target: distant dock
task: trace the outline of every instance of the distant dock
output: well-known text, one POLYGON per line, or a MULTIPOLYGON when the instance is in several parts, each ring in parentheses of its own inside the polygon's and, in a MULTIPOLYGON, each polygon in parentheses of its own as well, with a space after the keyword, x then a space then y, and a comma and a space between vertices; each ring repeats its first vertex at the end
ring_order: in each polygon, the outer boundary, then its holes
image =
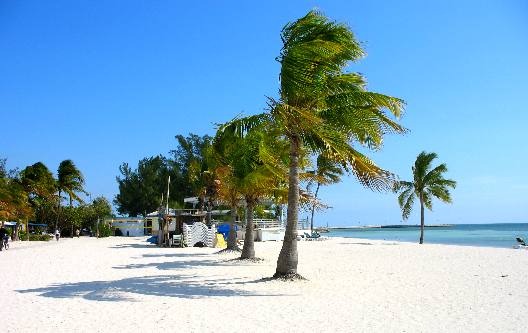
MULTIPOLYGON (((368 225, 364 226, 356 226, 334 227, 328 227, 329 230, 355 229, 363 229, 384 228, 397 228, 401 229, 408 228, 418 228, 421 226, 419 225, 368 225)), ((455 225, 451 224, 431 224, 423 226, 426 228, 437 228, 452 227, 455 225)))

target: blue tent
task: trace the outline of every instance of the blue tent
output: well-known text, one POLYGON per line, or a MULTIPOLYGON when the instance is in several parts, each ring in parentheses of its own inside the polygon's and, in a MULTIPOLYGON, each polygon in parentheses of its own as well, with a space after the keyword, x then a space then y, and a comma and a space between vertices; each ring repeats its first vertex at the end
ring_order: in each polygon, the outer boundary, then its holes
MULTIPOLYGON (((225 223, 220 225, 217 228, 217 232, 222 234, 225 240, 227 240, 228 235, 229 231, 229 224, 225 223)), ((234 225, 234 230, 236 231, 238 230, 238 226, 236 225, 234 225)))

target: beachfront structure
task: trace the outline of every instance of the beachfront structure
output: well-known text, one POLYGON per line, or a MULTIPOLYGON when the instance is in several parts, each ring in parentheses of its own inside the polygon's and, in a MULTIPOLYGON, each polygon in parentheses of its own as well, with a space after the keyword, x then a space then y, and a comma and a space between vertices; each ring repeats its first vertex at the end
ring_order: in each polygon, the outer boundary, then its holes
MULTIPOLYGON (((285 229, 285 223, 279 220, 269 219, 253 219, 254 227, 253 235, 255 241, 281 241, 284 239, 285 229)), ((297 229, 299 234, 309 231, 309 221, 307 218, 303 220, 299 220, 297 229)), ((237 238, 243 240, 245 237, 245 228, 242 228, 237 231, 237 238)), ((239 221, 236 224, 243 225, 245 224, 239 221)))
POLYGON ((148 229, 145 224, 145 218, 125 217, 118 217, 114 218, 105 219, 103 222, 111 227, 115 236, 129 236, 134 237, 148 235, 150 234, 148 229))

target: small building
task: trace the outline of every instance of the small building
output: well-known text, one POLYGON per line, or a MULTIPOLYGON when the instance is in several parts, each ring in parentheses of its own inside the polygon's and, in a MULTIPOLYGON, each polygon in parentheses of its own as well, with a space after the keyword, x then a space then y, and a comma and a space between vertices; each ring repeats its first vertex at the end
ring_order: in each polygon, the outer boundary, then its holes
POLYGON ((144 218, 124 217, 113 218, 105 219, 104 222, 109 225, 110 225, 112 229, 115 236, 126 236, 135 237, 142 236, 150 234, 146 227, 144 218))

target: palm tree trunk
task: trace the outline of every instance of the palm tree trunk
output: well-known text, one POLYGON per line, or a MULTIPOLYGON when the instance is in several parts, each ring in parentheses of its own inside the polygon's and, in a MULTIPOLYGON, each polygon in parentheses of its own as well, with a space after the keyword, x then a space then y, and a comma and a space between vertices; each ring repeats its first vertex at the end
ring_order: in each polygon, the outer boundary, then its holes
POLYGON ((423 244, 424 232, 424 204, 422 198, 420 198, 421 214, 420 234, 420 239, 419 244, 423 244))
POLYGON ((29 232, 28 223, 28 219, 27 217, 25 221, 26 235, 26 241, 29 241, 29 232))
POLYGON ((231 218, 229 222, 229 230, 227 240, 227 249, 229 250, 240 251, 240 250, 237 245, 236 239, 236 235, 235 226, 237 214, 236 207, 236 205, 232 205, 231 208, 231 218))
POLYGON ((53 230, 54 235, 55 233, 55 231, 58 230, 59 221, 60 217, 61 207, 61 190, 59 189, 58 195, 57 212, 56 220, 55 225, 55 230, 53 230))
POLYGON ((287 222, 283 244, 277 262, 276 272, 273 277, 280 277, 295 276, 297 272, 298 259, 297 242, 298 206, 299 206, 299 173, 298 168, 300 145, 300 139, 297 135, 290 138, 290 154, 289 177, 288 199, 287 218, 287 222))
POLYGON ((163 244, 164 231, 164 224, 162 218, 163 217, 158 217, 158 245, 160 248, 163 244))
POLYGON ((246 201, 247 205, 247 216, 245 236, 244 243, 241 256, 241 259, 250 259, 255 258, 254 241, 253 226, 253 222, 254 210, 255 204, 253 200, 246 201))
POLYGON ((19 239, 19 222, 17 221, 15 226, 14 233, 13 237, 11 238, 15 241, 18 241, 19 239))
POLYGON ((211 200, 208 200, 207 207, 206 219, 206 223, 209 227, 211 225, 212 213, 212 204, 211 200))
MULTIPOLYGON (((74 222, 72 218, 71 225, 71 238, 74 238, 74 222)), ((73 204, 73 200, 71 195, 70 194, 69 201, 70 201, 69 204, 70 209, 72 208, 73 204)))
MULTIPOLYGON (((311 223, 310 225, 311 229, 311 233, 313 233, 314 223, 313 224, 314 220, 315 204, 315 202, 312 206, 311 211, 311 223)), ((316 191, 314 197, 316 200, 317 198, 318 192, 320 188, 320 184, 318 181, 316 191)))

